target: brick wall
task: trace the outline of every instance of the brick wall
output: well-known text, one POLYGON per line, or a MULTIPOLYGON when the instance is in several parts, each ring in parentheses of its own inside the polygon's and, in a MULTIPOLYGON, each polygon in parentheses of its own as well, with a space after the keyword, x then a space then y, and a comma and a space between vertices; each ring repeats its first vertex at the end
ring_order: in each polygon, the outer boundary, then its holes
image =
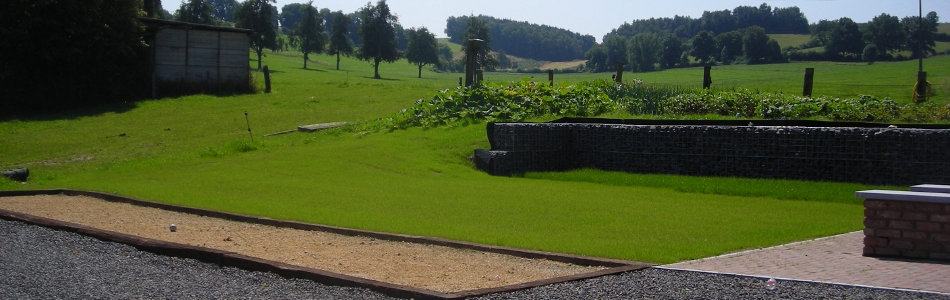
POLYGON ((865 203, 865 236, 863 252, 865 256, 892 257, 899 257, 921 259, 950 260, 950 203, 937 203, 906 201, 866 199, 865 203))
POLYGON ((539 171, 559 171, 583 168, 640 173, 677 174, 682 175, 787 179, 846 182, 886 185, 910 185, 924 183, 950 183, 950 156, 944 152, 950 148, 950 129, 830 127, 735 126, 593 124, 570 123, 498 123, 487 125, 491 150, 476 150, 476 166, 494 175, 506 175, 539 171))

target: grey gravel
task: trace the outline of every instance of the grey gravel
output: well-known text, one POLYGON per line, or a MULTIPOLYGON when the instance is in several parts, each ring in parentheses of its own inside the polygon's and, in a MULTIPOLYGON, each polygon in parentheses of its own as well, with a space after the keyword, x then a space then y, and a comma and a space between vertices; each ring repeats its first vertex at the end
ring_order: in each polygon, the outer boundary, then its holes
MULTIPOLYGON (((81 235, 0 219, 0 299, 300 299, 393 299, 387 296, 366 289, 329 286, 307 280, 286 278, 270 273, 248 271, 231 267, 224 267, 195 260, 163 256, 141 251, 127 245, 103 241, 81 235)), ((765 289, 765 279, 652 268, 623 274, 551 285, 509 293, 492 294, 478 299, 950 299, 945 295, 793 281, 779 281, 775 290, 765 289)))

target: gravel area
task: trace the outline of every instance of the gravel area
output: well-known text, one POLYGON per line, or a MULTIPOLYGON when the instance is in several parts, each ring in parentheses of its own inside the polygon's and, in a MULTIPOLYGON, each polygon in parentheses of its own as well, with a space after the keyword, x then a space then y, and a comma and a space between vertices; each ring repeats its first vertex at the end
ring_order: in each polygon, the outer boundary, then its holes
MULTIPOLYGON (((142 298, 157 299, 377 299, 392 299, 387 296, 364 289, 328 286, 305 280, 284 278, 270 273, 254 272, 187 259, 161 256, 137 250, 129 246, 13 221, 0 220, 0 299, 73 299, 77 298, 114 299, 142 298)), ((478 299, 950 299, 950 296, 815 283, 778 281, 776 290, 765 289, 765 279, 660 269, 654 268, 617 275, 552 285, 510 293, 489 295, 478 299)))

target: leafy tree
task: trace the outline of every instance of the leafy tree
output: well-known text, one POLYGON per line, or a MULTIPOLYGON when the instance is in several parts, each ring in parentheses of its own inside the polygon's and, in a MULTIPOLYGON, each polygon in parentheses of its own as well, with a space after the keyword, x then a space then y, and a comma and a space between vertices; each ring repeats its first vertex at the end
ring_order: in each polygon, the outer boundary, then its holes
POLYGON ((719 50, 717 58, 724 63, 733 61, 737 57, 742 54, 742 42, 744 35, 744 30, 736 30, 720 34, 716 38, 716 49, 719 50), (723 49, 727 49, 725 52, 725 57, 723 54, 723 49))
POLYGON ((397 42, 395 29, 395 25, 398 24, 398 18, 392 14, 385 0, 379 0, 375 6, 369 3, 365 7, 360 10, 360 17, 361 21, 359 32, 364 44, 357 51, 357 58, 368 61, 372 61, 375 73, 374 78, 379 79, 379 65, 382 61, 391 63, 397 61, 401 56, 397 48, 397 42))
POLYGON ((907 34, 907 41, 904 49, 910 50, 913 58, 925 57, 929 54, 931 55, 936 54, 935 47, 935 36, 937 32, 937 25, 932 24, 930 20, 926 18, 922 19, 919 17, 906 17, 902 19, 901 24, 907 34))
POLYGON ((838 23, 834 21, 826 20, 820 20, 813 28, 811 34, 812 40, 818 45, 827 45, 830 39, 833 32, 838 25, 838 23))
POLYGON ((936 11, 931 11, 924 17, 930 22, 930 26, 931 24, 935 30, 939 24, 939 17, 936 11))
POLYGON ((616 70, 619 63, 627 65, 629 64, 627 52, 627 39, 618 35, 610 35, 606 37, 605 36, 604 45, 607 54, 606 67, 609 70, 616 70))
POLYGON ((302 13, 306 5, 302 3, 292 3, 283 6, 279 15, 280 26, 286 29, 292 29, 296 28, 296 24, 302 19, 302 13))
POLYGON ((503 69, 507 69, 511 67, 511 60, 508 56, 506 52, 503 50, 499 50, 497 54, 497 58, 499 63, 499 67, 503 69))
POLYGON ((486 21, 479 18, 473 17, 469 18, 465 33, 463 36, 463 51, 467 51, 468 43, 467 41, 474 39, 478 39, 483 40, 476 55, 476 64, 482 68, 487 69, 493 69, 498 67, 498 61, 492 54, 492 49, 491 45, 492 41, 492 37, 490 33, 490 29, 486 21))
POLYGON ((339 11, 333 14, 328 53, 332 55, 336 55, 336 69, 339 70, 340 62, 340 56, 343 55, 350 56, 354 51, 352 43, 348 37, 349 33, 349 25, 352 23, 350 17, 342 13, 342 11, 339 11))
POLYGON ((727 10, 722 11, 704 12, 701 21, 701 29, 707 31, 720 33, 723 32, 727 32, 739 29, 737 23, 737 19, 733 16, 731 12, 727 10))
POLYGON ((674 34, 669 34, 663 39, 662 46, 661 63, 661 67, 669 69, 670 68, 674 68, 681 59, 684 49, 682 40, 674 34))
POLYGON ((859 27, 856 23, 849 18, 845 17, 831 23, 831 28, 825 44, 825 53, 831 57, 836 57, 849 54, 856 55, 860 55, 863 51, 866 45, 859 27))
POLYGON ((463 44, 464 36, 470 18, 476 18, 486 22, 489 29, 489 34, 492 38, 492 48, 496 50, 505 50, 507 54, 541 61, 565 61, 581 59, 587 51, 596 44, 596 40, 593 36, 580 34, 566 30, 549 26, 495 18, 488 16, 465 16, 461 17, 448 17, 445 32, 451 41, 463 44))
POLYGON ((270 4, 276 2, 273 0, 246 0, 239 4, 236 10, 235 19, 237 28, 252 29, 251 41, 251 45, 258 57, 258 70, 262 70, 262 58, 264 49, 276 50, 277 45, 276 40, 276 27, 273 20, 276 8, 270 4))
POLYGON ((408 43, 406 53, 406 57, 409 63, 418 66, 418 78, 421 78, 422 68, 426 65, 434 65, 438 67, 441 65, 438 52, 438 44, 437 40, 433 34, 429 32, 427 28, 424 27, 419 29, 410 28, 407 32, 408 36, 408 43))
POLYGON ((781 47, 776 40, 770 38, 767 43, 766 46, 768 61, 773 63, 780 62, 787 62, 782 52, 781 47))
POLYGON ((716 54, 716 42, 712 34, 708 31, 705 30, 698 33, 692 40, 692 49, 690 53, 698 61, 705 64, 716 54))
POLYGON ((594 72, 603 72, 607 70, 607 64, 608 56, 606 47, 599 45, 592 48, 585 53, 586 65, 587 70, 594 72))
POLYGON ((879 55, 878 52, 877 46, 873 44, 869 44, 863 49, 862 58, 863 60, 869 64, 869 65, 874 63, 879 55))
POLYGON ((438 48, 439 57, 442 61, 441 66, 442 64, 442 69, 446 69, 447 66, 452 63, 454 54, 451 49, 448 45, 443 43, 439 43, 438 48))
POLYGON ((189 0, 186 2, 183 0, 179 8, 174 17, 176 21, 200 24, 212 25, 215 23, 213 15, 213 8, 204 0, 189 0))
POLYGON ((628 60, 632 65, 632 70, 640 72, 649 72, 655 70, 655 65, 657 62, 662 50, 662 45, 658 36, 652 33, 641 33, 629 40, 627 48, 628 52, 628 60))
POLYGON ((324 38, 324 32, 322 16, 315 7, 312 6, 312 1, 303 7, 301 22, 298 22, 293 34, 300 38, 300 49, 303 54, 304 60, 303 68, 307 70, 308 53, 323 53, 326 42, 324 38))
POLYGON ((888 53, 894 51, 898 51, 902 49, 906 43, 907 39, 907 35, 900 23, 899 19, 895 16, 884 13, 874 17, 865 29, 865 38, 868 43, 872 43, 876 45, 881 53, 888 53))
POLYGON ((768 33, 777 34, 805 34, 809 33, 809 22, 805 16, 798 7, 792 6, 793 7, 779 8, 775 8, 773 11, 771 20, 766 27, 768 33))
POLYGON ((136 100, 147 96, 149 77, 146 46, 143 40, 143 27, 138 18, 142 2, 119 0, 101 0, 92 5, 85 1, 15 0, 5 0, 0 2, 0 44, 4 46, 0 54, 0 88, 3 92, 0 102, 0 118, 22 113, 63 111, 68 109, 97 106, 107 103, 136 100))
POLYGON ((750 63, 760 63, 769 59, 768 42, 770 38, 765 32, 764 28, 757 26, 746 28, 746 31, 743 37, 743 53, 750 63))
POLYGON ((208 0, 208 4, 212 7, 213 13, 213 17, 219 20, 226 22, 233 22, 234 18, 234 13, 236 8, 238 4, 236 0, 208 0))

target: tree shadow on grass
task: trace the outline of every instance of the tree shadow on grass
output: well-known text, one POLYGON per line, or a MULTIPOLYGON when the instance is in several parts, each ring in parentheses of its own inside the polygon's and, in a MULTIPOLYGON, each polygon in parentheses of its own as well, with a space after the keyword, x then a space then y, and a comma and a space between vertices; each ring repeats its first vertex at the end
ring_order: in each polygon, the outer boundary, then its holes
POLYGON ((101 104, 93 107, 79 108, 58 111, 38 112, 16 112, 0 114, 0 122, 4 122, 16 120, 23 121, 43 121, 66 120, 72 120, 86 117, 103 115, 109 113, 114 113, 121 114, 132 110, 138 107, 138 101, 148 101, 146 100, 139 100, 137 101, 125 101, 118 103, 101 104))
POLYGON ((314 69, 310 68, 306 69, 301 68, 301 70, 305 71, 318 72, 324 73, 328 72, 326 70, 314 69))
POLYGON ((363 76, 362 78, 374 80, 391 81, 403 81, 402 79, 388 78, 375 78, 371 76, 363 76))

